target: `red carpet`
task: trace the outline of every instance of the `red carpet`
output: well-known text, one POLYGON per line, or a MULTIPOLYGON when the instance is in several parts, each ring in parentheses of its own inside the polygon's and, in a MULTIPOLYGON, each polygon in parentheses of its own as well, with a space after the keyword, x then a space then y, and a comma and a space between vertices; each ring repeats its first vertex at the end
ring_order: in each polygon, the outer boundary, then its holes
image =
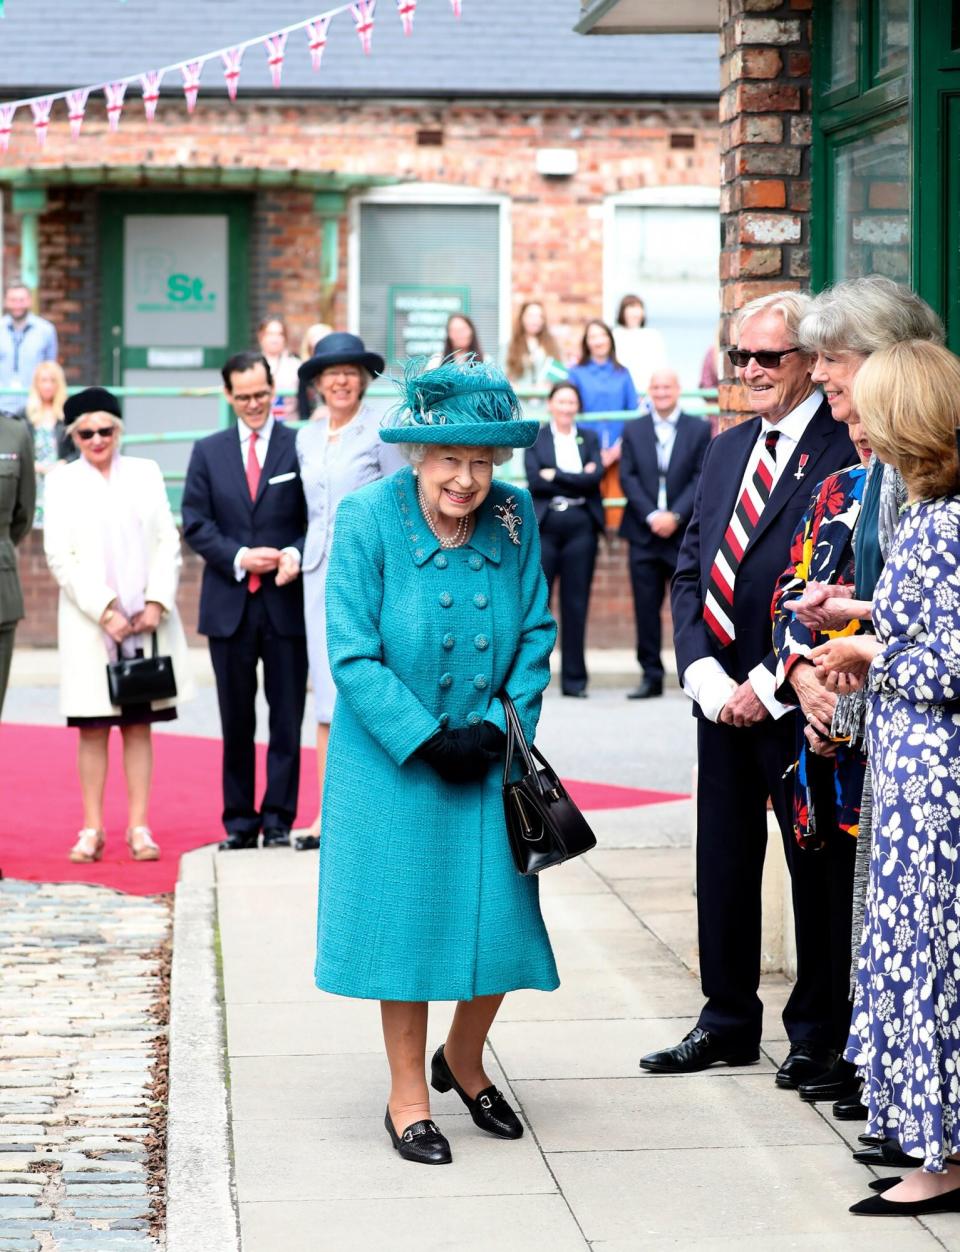
MULTIPOLYGON (((93 865, 74 865, 66 859, 81 822, 75 767, 76 732, 63 727, 0 725, 0 865, 6 878, 40 882, 74 881, 99 884, 138 895, 173 891, 177 877, 179 856, 185 852, 220 839, 220 740, 157 733, 154 737, 155 755, 151 826, 163 852, 160 860, 149 864, 131 861, 124 842, 126 811, 119 736, 111 736, 111 755, 106 802, 107 844, 103 860, 93 865)), ((686 798, 678 794, 579 781, 568 781, 569 794, 586 810, 632 807, 686 798)), ((299 824, 308 825, 316 813, 317 796, 313 751, 304 749, 299 824)), ((263 787, 265 748, 257 746, 258 796, 263 787)))

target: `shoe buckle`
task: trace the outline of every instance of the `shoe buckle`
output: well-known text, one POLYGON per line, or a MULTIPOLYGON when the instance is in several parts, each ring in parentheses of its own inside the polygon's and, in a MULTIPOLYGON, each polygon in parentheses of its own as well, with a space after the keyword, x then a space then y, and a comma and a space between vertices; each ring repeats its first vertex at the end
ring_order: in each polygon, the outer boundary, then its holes
POLYGON ((407 1143, 412 1143, 414 1137, 412 1131, 408 1129, 409 1130, 405 1131, 402 1137, 403 1141, 407 1143))
POLYGON ((488 1111, 492 1108, 492 1101, 489 1095, 482 1095, 479 1101, 481 1106, 488 1111))

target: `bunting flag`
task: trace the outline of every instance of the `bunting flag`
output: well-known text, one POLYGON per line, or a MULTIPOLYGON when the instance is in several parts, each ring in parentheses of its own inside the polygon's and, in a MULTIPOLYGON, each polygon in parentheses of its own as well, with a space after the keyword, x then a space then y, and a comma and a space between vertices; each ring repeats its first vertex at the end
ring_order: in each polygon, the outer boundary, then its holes
POLYGON ((14 115, 18 106, 16 103, 0 105, 0 151, 5 152, 8 150, 14 115))
POLYGON ((68 92, 67 97, 68 115, 70 123, 71 134, 74 139, 79 138, 90 90, 89 88, 81 88, 68 92))
POLYGON ((200 86, 200 79, 204 63, 202 59, 180 65, 184 85, 183 87, 188 113, 192 114, 195 108, 200 86))
POLYGON ((127 85, 127 79, 109 84, 105 84, 103 89, 107 100, 106 108, 110 130, 114 132, 118 130, 121 113, 127 85))
POLYGON ((361 43, 364 54, 369 55, 371 51, 372 38, 376 0, 358 0, 350 6, 356 25, 356 31, 361 43))
POLYGON ((410 36, 413 31, 413 24, 417 0, 397 0, 398 13, 400 15, 403 27, 403 32, 405 36, 410 36))
POLYGON ((146 71, 138 77, 141 87, 146 119, 149 123, 154 120, 159 99, 159 90, 164 71, 160 70, 146 71))
POLYGON ((459 19, 462 15, 462 0, 451 0, 451 4, 454 16, 459 19))
POLYGON ((44 147, 54 96, 37 99, 31 102, 31 108, 37 141, 40 147, 44 147))
POLYGON ((263 41, 267 56, 271 74, 273 88, 279 88, 281 84, 281 79, 287 33, 283 32, 268 37, 263 41))
POLYGON ((229 98, 234 101, 237 96, 238 85, 244 48, 240 46, 222 52, 222 59, 224 66, 224 77, 226 81, 229 98))
POLYGON ((323 53, 327 42, 327 32, 331 20, 331 16, 326 16, 307 23, 307 34, 312 66, 313 70, 319 70, 321 65, 323 53))

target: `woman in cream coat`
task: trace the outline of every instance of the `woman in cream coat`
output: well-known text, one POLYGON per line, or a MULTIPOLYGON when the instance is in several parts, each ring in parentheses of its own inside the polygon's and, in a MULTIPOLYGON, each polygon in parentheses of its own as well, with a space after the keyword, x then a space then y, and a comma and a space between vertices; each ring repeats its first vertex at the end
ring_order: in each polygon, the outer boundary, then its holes
POLYGON ((120 726, 128 797, 127 845, 134 860, 156 860, 160 852, 147 823, 152 766, 151 723, 176 718, 173 700, 115 707, 109 699, 106 666, 119 655, 132 656, 139 647, 149 652, 149 635, 156 631, 159 653, 172 657, 179 699, 190 697, 186 638, 174 603, 181 561, 179 540, 159 468, 154 461, 120 456, 121 414, 116 398, 102 388, 90 388, 66 401, 65 424, 81 456, 49 477, 46 496, 45 549, 48 564, 59 585, 58 640, 61 667, 60 706, 68 725, 79 728, 78 769, 85 822, 69 855, 72 862, 85 863, 100 860, 104 850, 103 809, 110 727, 120 726))

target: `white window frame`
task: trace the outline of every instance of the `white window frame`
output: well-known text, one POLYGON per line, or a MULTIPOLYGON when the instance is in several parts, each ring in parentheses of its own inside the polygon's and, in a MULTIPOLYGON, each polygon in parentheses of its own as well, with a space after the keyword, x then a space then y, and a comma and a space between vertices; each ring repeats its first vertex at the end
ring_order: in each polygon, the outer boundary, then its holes
MULTIPOLYGON (((349 210, 347 309, 348 326, 353 333, 359 332, 360 282, 360 233, 361 207, 366 204, 392 205, 488 205, 498 208, 498 249, 499 253, 498 298, 499 336, 505 342, 509 337, 512 325, 512 202, 509 195, 486 192, 463 185, 426 182, 411 182, 373 188, 350 199, 349 210)), ((499 356, 501 347, 499 343, 489 349, 491 355, 499 356)))
MULTIPOLYGON (((685 208, 712 207, 719 211, 720 191, 719 186, 674 184, 663 186, 639 188, 613 194, 606 197, 602 205, 603 223, 603 307, 607 312, 608 321, 612 323, 616 315, 616 293, 620 286, 615 248, 615 214, 618 207, 681 207, 685 208)), ((718 288, 720 281, 718 270, 717 278, 718 288)))

